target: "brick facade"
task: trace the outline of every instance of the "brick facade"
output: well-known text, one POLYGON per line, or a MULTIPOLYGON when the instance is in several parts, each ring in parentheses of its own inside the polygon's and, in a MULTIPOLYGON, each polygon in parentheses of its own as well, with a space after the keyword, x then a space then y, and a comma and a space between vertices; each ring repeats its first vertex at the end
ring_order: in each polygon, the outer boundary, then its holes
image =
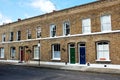
POLYGON ((39 42, 40 40, 40 57, 41 61, 52 62, 70 62, 69 57, 70 59, 69 50, 69 44, 71 44, 71 43, 75 45, 75 63, 79 63, 79 53, 78 44, 81 43, 85 43, 86 53, 85 57, 86 59, 86 64, 87 62, 94 63, 107 63, 105 62, 112 64, 120 64, 120 50, 119 52, 120 46, 120 1, 118 0, 100 0, 102 1, 97 1, 95 2, 82 5, 71 8, 66 9, 58 11, 53 11, 55 12, 45 14, 27 19, 15 22, 0 26, 0 48, 4 48, 5 50, 5 57, 0 59, 10 60, 11 59, 10 54, 11 54, 10 49, 11 47, 15 47, 16 51, 15 58, 12 60, 20 60, 20 52, 19 48, 22 47, 24 48, 24 59, 25 61, 25 56, 26 50, 27 48, 31 49, 31 60, 35 60, 33 58, 33 46, 37 45, 39 42), (108 41, 109 43, 109 52, 110 60, 112 61, 96 61, 97 54, 96 47, 96 43, 99 41, 108 41), (111 15, 111 20, 112 30, 108 32, 101 32, 101 30, 100 17, 103 15, 111 15), (87 19, 85 18, 90 18, 91 20, 91 33, 89 34, 83 34, 82 31, 82 19, 87 19), (60 55, 61 59, 59 60, 53 60, 52 57, 52 45, 58 43, 56 44, 60 44, 60 55), (69 21, 70 23, 70 35, 66 36, 63 36, 63 24, 65 21, 69 21), (56 26, 56 37, 50 37, 50 26, 51 24, 55 24, 56 26), (41 28, 41 38, 36 38, 36 29, 39 25, 41 28), (30 29, 31 31, 32 37, 33 38, 28 40, 27 37, 27 30, 30 29), (21 30, 21 40, 19 41, 16 40, 17 36, 17 31, 21 30), (9 41, 10 32, 12 32, 14 33, 14 37, 13 41, 9 41), (4 33, 6 34, 6 38, 5 42, 2 42, 2 34, 4 33))

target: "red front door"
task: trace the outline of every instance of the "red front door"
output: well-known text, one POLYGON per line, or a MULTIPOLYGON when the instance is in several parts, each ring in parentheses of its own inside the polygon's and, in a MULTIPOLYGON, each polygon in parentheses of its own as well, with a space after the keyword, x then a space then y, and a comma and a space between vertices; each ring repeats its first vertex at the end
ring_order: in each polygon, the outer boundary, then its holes
POLYGON ((21 62, 24 61, 24 51, 23 47, 20 47, 20 60, 21 62))

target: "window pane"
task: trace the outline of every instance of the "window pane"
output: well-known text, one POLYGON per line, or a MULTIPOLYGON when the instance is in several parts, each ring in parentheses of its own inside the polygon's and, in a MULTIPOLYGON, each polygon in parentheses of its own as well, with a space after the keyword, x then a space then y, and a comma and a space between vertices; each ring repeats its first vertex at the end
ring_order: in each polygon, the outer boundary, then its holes
POLYGON ((81 43, 80 46, 85 46, 85 44, 83 43, 81 43))
POLYGON ((103 45, 98 45, 98 50, 103 50, 103 45))
POLYGON ((60 58, 60 51, 54 51, 54 58, 60 58))
POLYGON ((104 50, 109 50, 109 45, 108 44, 104 44, 104 50))

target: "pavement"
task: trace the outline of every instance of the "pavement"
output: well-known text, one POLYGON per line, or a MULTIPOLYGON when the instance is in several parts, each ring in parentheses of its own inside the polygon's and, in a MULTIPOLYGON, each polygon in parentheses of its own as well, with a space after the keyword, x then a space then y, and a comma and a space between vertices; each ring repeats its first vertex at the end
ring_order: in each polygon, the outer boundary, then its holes
POLYGON ((41 68, 46 68, 55 69, 70 70, 78 71, 89 72, 93 72, 104 73, 119 74, 120 74, 120 65, 105 64, 91 64, 87 65, 86 63, 86 65, 74 64, 69 64, 61 63, 47 62, 40 62, 40 64, 37 62, 32 61, 30 62, 24 63, 26 62, 20 63, 19 64, 16 60, 16 62, 6 61, 0 61, 0 63, 5 64, 15 65, 22 66, 34 67, 41 68))

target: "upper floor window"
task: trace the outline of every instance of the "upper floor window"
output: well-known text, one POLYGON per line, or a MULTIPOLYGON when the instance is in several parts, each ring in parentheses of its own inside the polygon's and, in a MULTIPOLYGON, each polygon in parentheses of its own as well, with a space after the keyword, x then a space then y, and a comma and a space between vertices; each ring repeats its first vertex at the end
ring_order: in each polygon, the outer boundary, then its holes
POLYGON ((31 39, 32 38, 31 34, 31 30, 28 29, 27 32, 27 39, 31 39))
POLYGON ((10 32, 10 41, 13 41, 13 37, 14 33, 12 32, 10 32))
POLYGON ((63 27, 63 35, 70 35, 70 23, 68 22, 64 22, 63 27))
POLYGON ((101 31, 111 31, 111 15, 103 15, 105 16, 101 16, 101 31))
POLYGON ((2 35, 2 42, 5 42, 6 37, 5 33, 3 34, 2 35))
POLYGON ((97 60, 104 61, 109 60, 109 43, 104 41, 100 42, 98 42, 97 45, 97 60))
POLYGON ((56 25, 50 25, 50 37, 55 37, 56 35, 56 25))
POLYGON ((17 31, 17 39, 18 41, 21 40, 21 31, 17 31))
POLYGON ((52 46, 52 59, 60 60, 60 44, 55 44, 53 45, 52 46))
POLYGON ((36 37, 39 38, 41 37, 41 28, 39 27, 37 27, 36 32, 36 37))
POLYGON ((82 33, 91 33, 91 19, 89 18, 85 19, 83 19, 82 22, 82 33))

